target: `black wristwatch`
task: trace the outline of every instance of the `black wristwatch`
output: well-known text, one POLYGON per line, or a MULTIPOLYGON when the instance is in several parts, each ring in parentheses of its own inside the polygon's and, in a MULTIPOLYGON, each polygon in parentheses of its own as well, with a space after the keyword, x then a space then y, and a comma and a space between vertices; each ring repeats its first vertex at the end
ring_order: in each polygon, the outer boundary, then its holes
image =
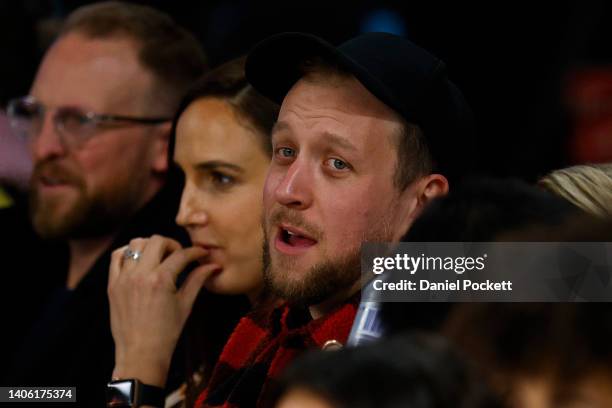
POLYGON ((165 394, 164 389, 159 387, 142 383, 136 379, 123 379, 119 380, 114 380, 108 383, 107 388, 107 397, 106 399, 108 408, 116 408, 150 406, 163 408, 165 404, 165 394))

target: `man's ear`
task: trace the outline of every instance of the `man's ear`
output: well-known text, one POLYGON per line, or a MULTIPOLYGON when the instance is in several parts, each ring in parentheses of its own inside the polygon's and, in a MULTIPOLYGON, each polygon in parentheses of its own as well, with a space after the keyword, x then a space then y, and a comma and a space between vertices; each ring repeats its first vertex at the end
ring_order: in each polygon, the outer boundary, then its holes
POLYGON ((154 132, 151 136, 154 139, 152 149, 153 160, 152 161, 152 172, 159 174, 165 174, 168 170, 168 161, 169 143, 172 125, 169 121, 156 126, 154 132))
MULTIPOLYGON (((403 191, 400 196, 400 202, 403 208, 400 211, 402 215, 399 225, 402 236, 407 232, 416 218, 420 215, 423 210, 433 199, 446 195, 449 189, 449 184, 447 178, 440 174, 430 174, 419 179, 414 182, 403 191)), ((402 238, 399 235, 396 239, 402 238)))
POLYGON ((428 204, 434 199, 440 197, 444 196, 448 193, 449 189, 449 183, 445 176, 438 174, 431 174, 424 177, 421 181, 421 190, 419 196, 418 195, 420 211, 428 204))

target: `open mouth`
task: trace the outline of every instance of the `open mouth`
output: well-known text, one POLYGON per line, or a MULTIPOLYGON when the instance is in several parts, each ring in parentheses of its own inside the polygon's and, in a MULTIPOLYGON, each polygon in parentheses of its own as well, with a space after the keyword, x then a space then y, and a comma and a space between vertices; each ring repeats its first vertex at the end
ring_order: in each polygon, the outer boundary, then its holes
POLYGON ((279 227, 276 242, 276 247, 282 252, 293 254, 301 253, 302 252, 317 244, 317 240, 311 237, 305 233, 293 227, 283 225, 279 227))

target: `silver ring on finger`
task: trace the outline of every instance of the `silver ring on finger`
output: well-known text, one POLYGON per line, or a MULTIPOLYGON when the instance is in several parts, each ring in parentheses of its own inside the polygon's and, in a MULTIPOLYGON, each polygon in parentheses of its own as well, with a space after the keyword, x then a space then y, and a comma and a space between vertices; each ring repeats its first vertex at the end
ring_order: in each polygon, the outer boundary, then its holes
POLYGON ((132 250, 132 249, 128 247, 124 252, 123 257, 126 260, 138 261, 141 257, 142 254, 141 251, 136 250, 132 250))

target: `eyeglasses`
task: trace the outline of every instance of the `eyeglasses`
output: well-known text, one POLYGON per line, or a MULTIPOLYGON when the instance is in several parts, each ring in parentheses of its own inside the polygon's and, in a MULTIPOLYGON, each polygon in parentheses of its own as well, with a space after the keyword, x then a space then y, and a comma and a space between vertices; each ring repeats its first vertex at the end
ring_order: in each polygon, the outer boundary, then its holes
MULTIPOLYGON (((170 118, 158 117, 147 118, 105 114, 100 114, 86 111, 73 107, 59 107, 54 109, 53 124, 63 143, 67 148, 79 148, 96 134, 99 129, 105 126, 154 125, 170 121, 170 118)), ((7 114, 11 128, 16 135, 32 142, 40 134, 45 118, 46 112, 52 110, 31 96, 14 99, 9 102, 7 108, 7 114)))

